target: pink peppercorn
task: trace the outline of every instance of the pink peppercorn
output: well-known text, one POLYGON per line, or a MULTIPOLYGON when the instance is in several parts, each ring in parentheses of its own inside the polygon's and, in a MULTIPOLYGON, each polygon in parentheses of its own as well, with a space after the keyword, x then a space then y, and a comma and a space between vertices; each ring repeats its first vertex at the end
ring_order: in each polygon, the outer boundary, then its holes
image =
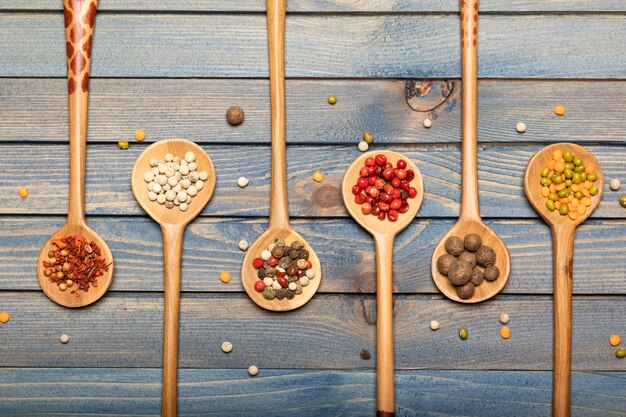
POLYGON ((278 283, 284 288, 288 287, 289 283, 288 280, 283 277, 278 277, 277 280, 278 283))
POLYGON ((268 265, 274 267, 278 265, 280 260, 272 256, 268 259, 268 265))
POLYGON ((262 292, 265 288, 266 286, 264 282, 262 281, 256 281, 254 285, 255 290, 259 292, 262 292))
POLYGON ((306 265, 306 267, 307 269, 311 269, 312 267, 312 263, 311 261, 307 259, 306 262, 307 267, 306 265))
POLYGON ((392 209, 387 212, 387 216, 390 221, 396 221, 398 217, 398 212, 395 210, 392 209))
POLYGON ((256 258, 253 260, 253 264, 254 268, 259 269, 262 267, 263 267, 264 262, 263 259, 259 258, 256 258))
POLYGON ((405 161, 401 159, 397 161, 397 167, 401 169, 405 169, 407 165, 406 161, 405 161))

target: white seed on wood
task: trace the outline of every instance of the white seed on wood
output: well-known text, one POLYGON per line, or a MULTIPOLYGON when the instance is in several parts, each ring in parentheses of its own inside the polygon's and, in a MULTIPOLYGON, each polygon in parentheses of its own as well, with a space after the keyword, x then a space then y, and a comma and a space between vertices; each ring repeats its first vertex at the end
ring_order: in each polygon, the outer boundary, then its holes
POLYGON ((195 185, 196 185, 196 187, 198 191, 202 190, 203 186, 204 186, 204 182, 202 180, 198 180, 195 185))
POLYGON ((282 288, 282 287, 277 281, 273 281, 272 286, 273 289, 278 290, 282 288))
POLYGON ((252 376, 254 376, 258 374, 259 370, 257 366, 256 366, 253 365, 248 368, 248 373, 252 376))
POLYGON ((167 190, 165 194, 166 200, 171 202, 172 201, 175 199, 177 194, 172 190, 167 190))
POLYGON ((180 165, 179 171, 182 175, 186 175, 189 174, 190 171, 187 165, 182 165, 181 167, 180 165))
POLYGON ((168 183, 168 178, 164 175, 158 175, 156 178, 156 182, 160 185, 162 186, 168 183))
POLYGON ((249 183, 249 180, 245 177, 239 177, 237 181, 238 186, 242 188, 246 187, 249 183))
POLYGON ((178 182, 177 178, 175 176, 171 176, 167 179, 167 183, 172 187, 176 186, 176 185, 178 182))
POLYGON ((228 353, 232 351, 233 346, 231 342, 226 341, 222 343, 221 348, 224 351, 222 352, 228 353))
POLYGON ((434 320, 433 319, 430 323, 430 328, 433 330, 438 330, 440 325, 438 321, 434 320))
POLYGON ((188 163, 195 161, 196 156, 195 155, 192 151, 189 151, 185 153, 184 158, 188 163))
POLYGON ((263 280, 264 284, 267 286, 272 286, 274 281, 274 279, 270 277, 265 277, 263 280))
POLYGON ((303 287, 308 285, 309 283, 309 279, 306 275, 299 278, 299 282, 303 287))
POLYGON ((165 156, 165 161, 169 162, 173 161, 174 157, 172 154, 168 153, 165 156))
POLYGON ((621 183, 619 179, 615 178, 611 180, 609 185, 611 189, 611 190, 616 191, 620 189, 621 185, 621 183))
POLYGON ((159 171, 157 167, 153 167, 151 171, 155 176, 159 174, 159 171))
POLYGON ((311 279, 315 277, 315 271, 312 269, 307 269, 305 275, 310 279, 311 279))
POLYGON ((182 202, 186 202, 187 198, 187 195, 186 191, 183 190, 179 192, 178 191, 176 199, 182 203, 182 202))
POLYGON ((62 334, 60 337, 60 342, 64 344, 67 344, 69 342, 70 338, 67 334, 62 334))
POLYGON ((149 163, 151 167, 156 167, 158 164, 158 160, 155 158, 151 158, 149 163))
POLYGON ((200 179, 204 181, 206 181, 208 178, 208 172, 206 171, 201 171, 198 173, 195 174, 198 176, 199 180, 200 179))
POLYGON ((271 252, 268 250, 263 250, 260 255, 261 259, 266 260, 268 260, 271 256, 271 252))
POLYGON ((245 251, 246 251, 249 245, 247 241, 243 239, 239 241, 238 246, 240 250, 245 251))
POLYGON ((189 179, 185 178, 180 181, 180 183, 183 189, 187 189, 188 188, 191 186, 191 181, 189 179))
POLYGON ((426 128, 430 128, 432 125, 432 120, 429 118, 425 118, 423 122, 423 126, 426 128))
POLYGON ((509 315, 505 313, 502 313, 499 318, 500 322, 503 324, 507 324, 509 321, 509 315))
POLYGON ((152 187, 152 191, 158 194, 161 192, 162 188, 162 186, 158 183, 154 183, 152 187))
POLYGON ((524 133, 526 131, 526 127, 525 123, 521 122, 518 122, 516 125, 516 131, 519 133, 524 133))
POLYGON ((297 283, 295 282, 291 282, 290 284, 289 282, 288 288, 293 291, 295 291, 297 287, 297 283))
POLYGON ((171 190, 172 187, 168 184, 165 184, 162 188, 163 192, 167 192, 167 191, 171 190))
POLYGON ((368 143, 364 141, 360 141, 358 145, 358 147, 359 151, 364 152, 365 152, 369 149, 369 145, 368 143))

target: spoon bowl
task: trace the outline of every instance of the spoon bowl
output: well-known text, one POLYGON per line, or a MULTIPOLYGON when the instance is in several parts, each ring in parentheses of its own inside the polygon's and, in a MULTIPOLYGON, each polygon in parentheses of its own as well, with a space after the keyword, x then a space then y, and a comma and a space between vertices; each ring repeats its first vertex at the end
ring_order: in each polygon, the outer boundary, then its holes
POLYGON ((343 178, 342 187, 342 193, 345 206, 352 217, 366 230, 372 235, 375 241, 376 251, 377 277, 376 281, 377 307, 376 331, 377 343, 377 410, 379 416, 395 416, 394 383, 393 313, 393 248, 395 236, 413 221, 423 201, 423 182, 421 174, 417 167, 411 160, 396 152, 389 151, 367 152, 357 158, 348 168, 343 178), (361 167, 365 166, 365 160, 369 157, 373 157, 378 154, 384 154, 389 162, 396 166, 399 159, 403 159, 407 164, 407 169, 412 169, 415 175, 410 184, 417 190, 417 195, 413 199, 408 199, 409 205, 407 212, 399 214, 398 218, 394 223, 388 219, 381 220, 370 214, 363 214, 360 205, 355 202, 352 188, 359 178, 361 167))
POLYGON ((43 246, 39 254, 37 264, 37 272, 39 284, 46 295, 52 300, 58 304, 66 307, 73 308, 83 307, 91 304, 100 299, 106 292, 111 284, 113 273, 112 254, 106 242, 95 232, 84 223, 80 224, 73 224, 65 223, 58 231, 53 234, 43 246), (97 280, 97 286, 90 285, 89 291, 84 291, 80 290, 76 287, 72 287, 62 291, 59 289, 57 284, 51 281, 44 274, 45 268, 42 263, 48 259, 48 252, 53 248, 52 241, 68 235, 75 235, 77 234, 82 235, 88 243, 92 241, 96 243, 100 249, 102 257, 110 264, 107 271, 103 271, 103 273, 97 280))
POLYGON ((443 237, 435 249, 432 260, 431 267, 433 279, 438 289, 447 297, 455 301, 462 303, 476 303, 484 301, 492 297, 501 291, 507 283, 510 272, 511 261, 507 247, 494 231, 483 223, 480 219, 460 219, 443 237), (451 283, 447 276, 440 273, 437 267, 437 261, 441 255, 446 254, 445 246, 445 242, 449 237, 457 236, 463 239, 466 234, 474 233, 481 236, 484 245, 491 247, 496 252, 496 261, 494 265, 498 267, 500 274, 496 280, 492 281, 484 280, 480 285, 475 287, 473 296, 468 299, 463 299, 459 297, 456 291, 456 287, 451 283))
POLYGON ((164 267, 164 312, 165 320, 164 327, 162 412, 163 416, 177 417, 177 380, 179 315, 180 297, 180 279, 183 237, 185 228, 204 208, 212 196, 215 188, 216 176, 212 161, 202 148, 193 142, 183 139, 167 139, 149 145, 138 157, 131 173, 131 183, 133 194, 143 209, 161 226, 163 237, 164 267), (182 158, 188 150, 195 154, 198 171, 208 171, 208 177, 202 189, 198 191, 189 204, 188 210, 182 211, 176 206, 169 208, 149 199, 147 185, 144 179, 144 174, 151 169, 150 160, 154 158, 160 161, 168 153, 182 158))

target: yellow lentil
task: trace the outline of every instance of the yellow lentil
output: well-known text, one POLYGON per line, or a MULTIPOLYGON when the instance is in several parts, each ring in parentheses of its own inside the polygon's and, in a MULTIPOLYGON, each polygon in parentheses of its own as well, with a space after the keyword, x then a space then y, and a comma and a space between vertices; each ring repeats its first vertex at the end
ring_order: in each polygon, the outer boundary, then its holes
POLYGON ((550 191, 549 187, 545 187, 545 185, 542 189, 542 196, 544 197, 548 197, 550 193, 550 191))
POLYGON ((139 130, 136 131, 134 135, 135 139, 140 142, 144 140, 146 135, 145 134, 144 130, 139 129, 139 130))
POLYGON ((317 182, 321 182, 324 180, 324 176, 321 172, 317 171, 313 174, 313 180, 317 182))
POLYGON ((227 283, 231 281, 231 276, 230 272, 224 271, 225 272, 221 272, 219 277, 222 282, 227 283))
POLYGON ((563 116, 566 112, 566 111, 565 107, 559 104, 554 107, 554 113, 559 116, 563 116))
POLYGON ((8 312, 4 311, 0 312, 0 323, 6 323, 10 320, 10 316, 8 312))
POLYGON ((510 329, 506 326, 502 326, 500 330, 500 334, 503 339, 506 339, 510 338, 511 332, 510 334, 510 329))
POLYGON ((18 191, 19 196, 23 198, 24 198, 28 197, 29 193, 28 189, 24 187, 20 187, 18 191))
POLYGON ((611 335, 609 340, 610 344, 610 345, 614 347, 619 345, 621 341, 620 335, 614 334, 612 335, 611 335))

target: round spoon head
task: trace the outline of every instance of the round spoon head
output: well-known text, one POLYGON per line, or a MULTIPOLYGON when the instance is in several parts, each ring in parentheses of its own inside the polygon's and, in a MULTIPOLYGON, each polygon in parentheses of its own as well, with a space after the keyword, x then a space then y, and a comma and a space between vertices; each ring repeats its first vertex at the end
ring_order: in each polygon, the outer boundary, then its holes
POLYGON ((44 245, 40 251, 37 263, 37 272, 39 284, 46 295, 52 300, 58 304, 66 307, 73 308, 83 307, 93 303, 101 298, 106 292, 111 284, 113 272, 113 259, 112 254, 105 241, 86 225, 70 225, 66 224, 56 231, 44 245), (93 241, 97 244, 101 251, 102 257, 107 261, 108 267, 108 271, 104 271, 102 275, 97 279, 97 286, 91 286, 88 291, 79 290, 77 285, 75 284, 64 291, 60 290, 58 285, 45 276, 43 262, 48 259, 48 252, 53 249, 52 241, 68 235, 75 235, 80 234, 89 242, 93 241))
POLYGON ((307 303, 313 296, 316 292, 321 282, 322 274, 320 261, 315 252, 300 235, 291 229, 274 229, 270 228, 258 237, 248 249, 244 259, 241 273, 243 286, 250 298, 259 306, 267 310, 281 312, 297 309, 307 303), (303 293, 295 295, 293 299, 284 298, 280 300, 276 298, 269 300, 263 297, 263 293, 255 290, 254 285, 259 279, 257 273, 258 270, 253 266, 253 259, 260 257, 261 251, 265 250, 277 238, 283 239, 287 245, 295 241, 301 241, 309 253, 309 259, 312 264, 312 268, 315 272, 314 278, 310 279, 308 285, 303 287, 303 293))
POLYGON ((423 200, 424 190, 421 173, 417 167, 410 159, 399 153, 385 150, 386 151, 376 151, 364 153, 353 161, 344 175, 342 183, 342 192, 344 203, 349 213, 353 219, 365 229, 372 234, 390 234, 395 235, 407 227, 415 218, 423 200), (414 170, 415 176, 410 185, 417 189, 417 196, 408 200, 409 206, 408 212, 398 214, 398 219, 394 222, 387 219, 381 221, 376 216, 369 214, 363 214, 361 210, 361 205, 355 202, 352 188, 356 183, 360 175, 360 170, 365 164, 365 160, 369 157, 374 157, 379 154, 384 154, 389 162, 396 166, 398 160, 403 159, 407 164, 407 169, 414 170))
POLYGON ((587 219, 597 207, 601 200, 604 188, 604 179, 601 167, 598 161, 591 153, 581 146, 571 143, 557 143, 546 147, 540 150, 529 160, 524 177, 524 190, 528 200, 539 215, 543 218, 545 222, 551 225, 559 225, 575 227, 587 219), (541 193, 543 187, 540 183, 541 171, 544 167, 547 167, 552 155, 555 150, 570 151, 574 154, 581 157, 585 165, 592 164, 595 168, 595 172, 597 176, 595 183, 598 187, 598 193, 594 196, 590 197, 591 203, 583 215, 579 215, 577 219, 573 221, 568 215, 559 215, 558 210, 550 211, 546 206, 546 198, 541 193))
POLYGON ((131 185, 134 196, 143 209, 159 224, 179 224, 186 225, 194 219, 203 209, 209 201, 215 189, 216 179, 215 169, 211 160, 204 150, 193 142, 183 139, 166 139, 154 143, 146 148, 138 157, 133 168, 131 176, 131 185), (147 183, 144 179, 144 174, 151 170, 150 159, 163 160, 167 153, 183 158, 187 151, 193 152, 196 157, 197 171, 208 171, 208 178, 204 183, 204 187, 192 198, 187 211, 181 211, 178 206, 168 209, 165 205, 149 199, 147 183))
POLYGON ((442 238, 434 251, 431 264, 431 271, 433 279, 438 289, 447 297, 452 300, 462 303, 476 303, 484 301, 496 295, 503 289, 507 282, 510 272, 511 265, 510 256, 507 247, 494 231, 479 220, 468 220, 460 219, 442 238), (468 299, 464 299, 459 296, 454 285, 450 281, 447 276, 440 273, 437 267, 437 261, 441 255, 446 255, 445 242, 449 237, 456 236, 462 239, 469 233, 475 233, 481 237, 484 245, 491 247, 496 252, 496 260, 495 264, 498 268, 500 273, 497 279, 493 281, 483 280, 482 283, 474 288, 474 293, 472 297, 468 299))

